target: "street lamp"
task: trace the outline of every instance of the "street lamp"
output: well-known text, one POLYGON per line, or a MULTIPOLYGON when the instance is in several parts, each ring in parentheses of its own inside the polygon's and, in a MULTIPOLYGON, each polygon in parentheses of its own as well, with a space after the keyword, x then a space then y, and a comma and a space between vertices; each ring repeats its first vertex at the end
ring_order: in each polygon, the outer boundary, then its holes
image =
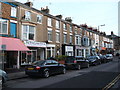
POLYGON ((105 26, 105 24, 102 24, 104 25, 98 25, 98 31, 100 27, 100 26, 103 27, 101 26, 105 26))
MULTIPOLYGON (((104 23, 103 25, 98 25, 98 32, 100 28, 100 27, 101 26, 101 27, 106 25, 104 23)), ((99 55, 100 53, 100 35, 99 38, 99 46, 98 44, 99 50, 99 55)))

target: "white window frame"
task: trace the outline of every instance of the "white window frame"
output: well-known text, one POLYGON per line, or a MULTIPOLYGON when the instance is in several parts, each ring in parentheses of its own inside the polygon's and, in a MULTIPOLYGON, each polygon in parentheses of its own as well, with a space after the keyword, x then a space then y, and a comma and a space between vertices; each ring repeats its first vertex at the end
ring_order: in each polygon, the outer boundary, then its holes
POLYGON ((60 33, 58 32, 56 32, 56 42, 58 42, 59 44, 60 40, 60 33))
POLYGON ((63 29, 66 30, 67 30, 67 24, 65 22, 63 25, 63 29))
POLYGON ((11 7, 11 15, 12 17, 16 17, 17 15, 17 8, 15 7, 11 7))
POLYGON ((60 29, 60 21, 56 20, 56 28, 59 29, 60 29))
POLYGON ((1 24, 1 29, 0 27, 1 31, 0 34, 8 34, 8 20, 2 19, 0 19, 0 24, 1 22, 0 26, 1 24), (4 32, 2 31, 3 29, 2 25, 3 27, 3 22, 4 22, 7 21, 5 24, 7 25, 7 28, 6 33, 2 33, 4 32))
POLYGON ((52 19, 50 18, 47 19, 48 26, 52 26, 52 19))
POLYGON ((31 18, 31 12, 29 11, 25 11, 25 20, 29 20, 30 22, 31 18))
POLYGON ((67 42, 67 34, 63 34, 64 36, 63 35, 64 44, 68 43, 67 42))
POLYGON ((70 42, 72 45, 73 41, 73 37, 74 36, 70 35, 70 42))
POLYGON ((77 45, 81 45, 81 37, 78 35, 76 35, 75 38, 75 44, 77 45), (77 42, 77 40, 78 40, 78 41, 77 42))
POLYGON ((70 28, 70 32, 74 31, 73 30, 73 28, 71 24, 69 30, 70 28))
POLYGON ((53 36, 52 32, 52 29, 50 28, 48 28, 48 41, 51 42, 52 42, 53 39, 52 34, 53 36), (49 39, 49 33, 51 35, 49 39))
POLYGON ((37 15, 37 23, 42 24, 42 19, 43 15, 37 15))
MULTIPOLYGON (((29 39, 30 29, 30 27, 31 25, 22 25, 22 40, 30 40, 32 39, 29 39), (24 32, 23 29, 24 31, 24 26, 26 26, 27 30, 26 31, 27 36, 26 39, 24 39, 24 34, 23 36, 24 32)), ((34 27, 34 34, 33 32, 34 36, 33 41, 35 41, 35 30, 36 32, 35 26, 31 26, 34 27)))

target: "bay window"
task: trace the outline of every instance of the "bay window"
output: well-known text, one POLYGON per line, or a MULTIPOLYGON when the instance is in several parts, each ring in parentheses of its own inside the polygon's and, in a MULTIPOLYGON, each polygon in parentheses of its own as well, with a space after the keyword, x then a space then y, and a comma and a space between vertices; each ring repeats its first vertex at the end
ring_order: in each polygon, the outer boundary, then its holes
POLYGON ((27 25, 23 25, 22 35, 22 39, 25 40, 34 40, 35 38, 35 27, 33 26, 27 25))

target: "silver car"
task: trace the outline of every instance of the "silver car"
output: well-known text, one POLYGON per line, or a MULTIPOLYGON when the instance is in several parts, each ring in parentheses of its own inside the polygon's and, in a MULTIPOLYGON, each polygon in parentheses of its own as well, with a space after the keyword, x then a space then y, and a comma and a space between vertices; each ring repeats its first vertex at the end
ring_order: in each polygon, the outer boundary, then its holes
POLYGON ((0 69, 0 84, 4 83, 8 80, 8 76, 6 72, 0 69))

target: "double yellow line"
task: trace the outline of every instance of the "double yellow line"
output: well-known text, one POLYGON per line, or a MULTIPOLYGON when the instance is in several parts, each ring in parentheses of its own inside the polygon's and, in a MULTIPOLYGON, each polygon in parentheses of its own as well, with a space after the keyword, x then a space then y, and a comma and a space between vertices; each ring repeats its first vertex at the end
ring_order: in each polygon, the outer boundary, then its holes
POLYGON ((113 86, 120 78, 120 73, 114 80, 105 86, 102 90, 107 90, 113 86))

